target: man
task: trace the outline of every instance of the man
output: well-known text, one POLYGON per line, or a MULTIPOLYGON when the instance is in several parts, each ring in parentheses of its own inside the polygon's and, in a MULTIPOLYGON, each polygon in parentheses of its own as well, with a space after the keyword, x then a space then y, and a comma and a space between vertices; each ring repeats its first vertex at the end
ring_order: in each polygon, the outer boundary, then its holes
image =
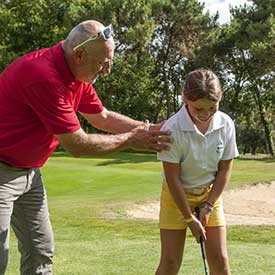
POLYGON ((0 275, 5 274, 8 258, 9 226, 11 224, 18 239, 21 256, 20 270, 22 275, 52 275, 52 260, 54 248, 53 241, 53 235, 49 218, 46 194, 42 181, 39 169, 46 161, 59 143, 74 156, 94 156, 110 153, 128 148, 155 151, 160 151, 167 148, 166 143, 171 141, 168 132, 159 131, 160 125, 151 125, 149 131, 144 123, 110 111, 104 108, 92 85, 99 75, 109 74, 114 53, 114 44, 112 26, 105 27, 97 21, 89 20, 80 24, 73 29, 64 42, 59 43, 53 47, 33 52, 18 59, 5 69, 0 78, 0 230, 0 275), (115 134, 113 135, 87 134, 82 130, 76 114, 78 112, 87 119, 91 125, 97 128, 115 134))

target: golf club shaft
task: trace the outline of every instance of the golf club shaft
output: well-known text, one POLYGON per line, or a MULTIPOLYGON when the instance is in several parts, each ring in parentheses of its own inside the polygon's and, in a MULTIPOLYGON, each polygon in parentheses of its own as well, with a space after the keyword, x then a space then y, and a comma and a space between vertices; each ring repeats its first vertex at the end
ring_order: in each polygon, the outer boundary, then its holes
MULTIPOLYGON (((200 237, 200 242, 201 252, 203 260, 204 267, 205 273, 205 275, 209 275, 208 270, 207 261, 206 259, 205 244, 202 237, 200 237)), ((199 219, 200 210, 197 206, 195 209, 195 210, 197 218, 199 219)))
POLYGON ((203 260, 204 265, 205 275, 208 275, 208 269, 206 257, 205 254, 206 256, 205 249, 205 245, 203 240, 201 236, 200 238, 200 242, 201 252, 203 260))

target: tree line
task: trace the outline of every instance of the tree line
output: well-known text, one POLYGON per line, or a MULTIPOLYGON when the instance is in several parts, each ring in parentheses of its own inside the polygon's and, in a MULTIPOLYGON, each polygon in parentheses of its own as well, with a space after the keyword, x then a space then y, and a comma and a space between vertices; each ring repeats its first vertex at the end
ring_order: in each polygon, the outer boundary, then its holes
MULTIPOLYGON (((0 72, 16 58, 28 52, 53 45, 66 37, 71 28, 83 20, 96 19, 107 25, 112 22, 115 30, 116 51, 111 76, 97 80, 96 89, 106 108, 117 111, 140 120, 150 119, 155 122, 169 117, 179 109, 181 104, 181 91, 186 74, 196 68, 208 68, 214 71, 222 82, 224 93, 221 109, 232 117, 236 125, 238 146, 241 153, 267 153, 275 156, 274 138, 275 124, 275 0, 250 0, 250 5, 231 8, 231 22, 223 25, 218 24, 218 14, 211 16, 203 11, 203 5, 196 0, 37 0, 1 0, 0 5, 0 72)), ((82 124, 86 131, 95 131, 83 120, 82 124)))

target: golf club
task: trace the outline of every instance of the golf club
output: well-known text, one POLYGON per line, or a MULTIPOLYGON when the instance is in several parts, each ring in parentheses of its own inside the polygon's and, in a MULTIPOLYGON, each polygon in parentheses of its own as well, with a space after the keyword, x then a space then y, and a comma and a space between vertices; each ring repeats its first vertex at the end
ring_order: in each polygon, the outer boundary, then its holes
MULTIPOLYGON (((204 241, 202 237, 200 237, 200 242, 201 252, 203 260, 204 267, 205 273, 205 275, 209 275, 208 270, 207 262, 206 258, 205 245, 204 241)), ((200 210, 199 207, 196 207, 195 209, 196 217, 199 219, 200 210)))

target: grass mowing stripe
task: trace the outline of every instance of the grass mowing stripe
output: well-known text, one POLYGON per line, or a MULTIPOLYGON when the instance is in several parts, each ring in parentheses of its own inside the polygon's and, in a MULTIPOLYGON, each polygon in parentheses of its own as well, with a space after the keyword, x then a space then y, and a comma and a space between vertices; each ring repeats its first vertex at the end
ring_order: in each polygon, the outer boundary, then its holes
MULTIPOLYGON (((96 166, 96 170, 94 165, 93 166, 85 164, 81 164, 81 171, 84 172, 88 172, 93 174, 97 174, 99 172, 107 172, 105 171, 112 172, 117 172, 130 173, 134 172, 136 174, 141 174, 139 173, 146 174, 160 174, 160 166, 158 171, 147 170, 142 168, 136 167, 135 171, 134 169, 133 171, 133 167, 121 167, 117 166, 109 167, 111 166, 106 167, 100 166, 96 166)), ((53 163, 47 167, 51 167, 52 164, 52 167, 51 169, 60 169, 60 168, 72 171, 79 171, 80 167, 76 167, 74 163, 69 163, 53 164, 53 163)))

